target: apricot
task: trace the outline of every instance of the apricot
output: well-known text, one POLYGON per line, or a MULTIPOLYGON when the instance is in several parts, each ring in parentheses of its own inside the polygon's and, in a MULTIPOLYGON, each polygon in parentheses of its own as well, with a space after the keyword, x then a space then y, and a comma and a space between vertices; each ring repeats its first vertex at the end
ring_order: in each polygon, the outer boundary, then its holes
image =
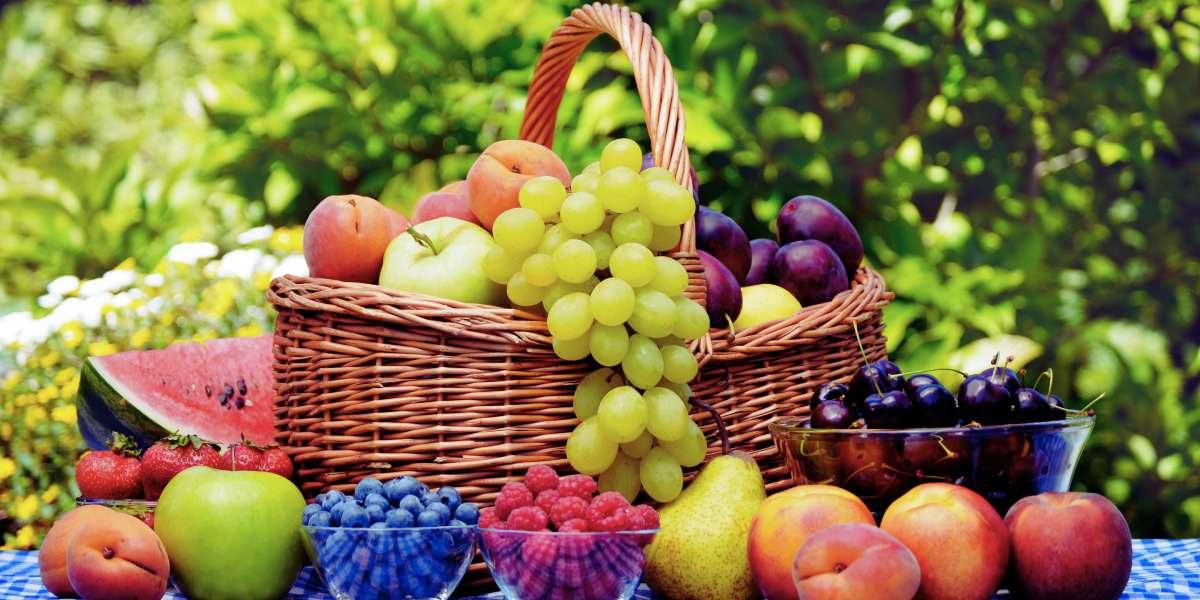
POLYGON ((760 506, 752 522, 749 535, 748 554, 751 570, 762 594, 769 600, 795 600, 798 592, 792 580, 792 562, 797 550, 812 536, 818 532, 833 526, 855 523, 874 526, 875 522, 871 512, 857 496, 841 488, 828 485, 802 485, 770 496, 760 506))
POLYGON ((421 223, 445 216, 452 217, 479 225, 479 221, 471 210, 469 200, 462 194, 439 191, 426 194, 418 200, 413 210, 413 223, 421 223))
POLYGON ((159 600, 165 593, 170 572, 169 560, 165 548, 153 530, 137 518, 113 511, 105 517, 88 523, 77 531, 71 540, 67 555, 67 570, 69 582, 78 595, 86 600, 159 600))
POLYGON ((356 195, 327 196, 309 215, 304 226, 304 254, 311 276, 354 282, 375 283, 378 279, 384 253, 390 241, 407 227, 407 220, 397 212, 387 208, 374 199, 356 195))
POLYGON ((968 488, 946 483, 927 483, 916 486, 894 501, 885 512, 880 527, 894 536, 912 551, 920 565, 921 584, 916 597, 928 600, 989 600, 998 589, 1006 571, 1009 553, 1008 530, 996 510, 981 496, 968 488))
POLYGON ((1121 512, 1106 498, 1098 494, 1068 492, 1064 493, 1045 493, 1020 499, 1008 512, 1005 519, 1010 535, 1010 575, 1021 596, 1034 600, 1064 598, 1080 600, 1103 600, 1119 598, 1130 576, 1132 561, 1132 547, 1130 529, 1121 512))
POLYGON ((81 528, 95 521, 104 519, 110 513, 116 512, 101 505, 86 505, 74 509, 58 519, 53 525, 44 539, 38 557, 39 565, 42 581, 48 591, 61 598, 68 598, 77 596, 69 581, 67 573, 67 554, 72 536, 81 528))
POLYGON ((519 190, 528 179, 538 176, 553 176, 569 187, 571 182, 570 173, 563 161, 548 148, 535 143, 522 140, 502 140, 487 147, 469 170, 467 178, 467 194, 471 210, 483 226, 490 231, 493 223, 498 215, 511 208, 517 207, 519 190))
POLYGON ((834 526, 815 533, 796 551, 792 571, 796 597, 802 600, 908 600, 916 593, 921 583, 921 569, 914 554, 893 536, 872 525, 852 523, 834 526))

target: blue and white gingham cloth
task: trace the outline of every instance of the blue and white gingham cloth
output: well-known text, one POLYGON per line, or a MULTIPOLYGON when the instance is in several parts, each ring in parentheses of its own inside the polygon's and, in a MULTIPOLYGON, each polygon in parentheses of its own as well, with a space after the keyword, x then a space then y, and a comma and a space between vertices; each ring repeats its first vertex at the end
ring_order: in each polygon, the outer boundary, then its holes
MULTIPOLYGON (((1200 539, 1147 539, 1133 541, 1133 565, 1131 577, 1122 598, 1134 600, 1179 600, 1200 598, 1200 539)), ((0 552, 0 599, 51 599, 55 598, 41 585, 36 552, 0 552)), ((325 600, 332 598, 324 590, 310 567, 305 567, 286 597, 325 600)), ((475 597, 469 600, 503 600, 499 592, 475 597)), ((650 600, 651 595, 643 586, 637 594, 637 600, 650 600)), ((169 592, 165 597, 173 600, 185 598, 181 593, 169 592)))

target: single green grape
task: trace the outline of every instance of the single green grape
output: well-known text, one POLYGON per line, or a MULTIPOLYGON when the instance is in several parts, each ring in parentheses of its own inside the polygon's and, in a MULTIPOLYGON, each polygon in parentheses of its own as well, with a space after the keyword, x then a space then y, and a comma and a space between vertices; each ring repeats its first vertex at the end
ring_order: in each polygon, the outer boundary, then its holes
POLYGON ((632 287, 624 279, 614 278, 608 278, 596 285, 590 296, 590 308, 595 319, 602 324, 612 326, 624 324, 632 316, 636 301, 636 295, 632 287))
POLYGON ((586 235, 583 239, 593 248, 596 255, 596 267, 599 269, 608 269, 611 255, 616 246, 612 238, 608 232, 602 230, 598 230, 586 235))
POLYGON ((610 141, 602 151, 599 166, 601 173, 606 172, 613 168, 624 167, 636 172, 640 171, 643 154, 638 144, 627 137, 610 141))
POLYGON ((552 341, 552 348, 557 356, 565 360, 574 361, 581 360, 589 356, 590 352, 589 345, 589 335, 585 334, 577 338, 571 339, 566 339, 555 337, 552 341))
POLYGON ((500 214, 493 224, 492 232, 496 243, 512 254, 523 256, 533 252, 537 247, 541 240, 545 230, 545 224, 541 217, 531 209, 518 207, 510 209, 500 214))
POLYGON ((660 351, 663 357, 664 365, 664 377, 670 381, 681 384, 685 384, 695 378, 699 368, 696 358, 685 346, 672 344, 661 346, 660 351))
POLYGON ((665 378, 660 380, 657 387, 662 387, 673 391, 681 400, 684 405, 690 410, 690 405, 689 400, 692 393, 689 385, 680 383, 675 383, 665 378))
POLYGON ((654 440, 654 436, 648 431, 644 431, 639 437, 631 442, 620 444, 621 452, 633 458, 642 458, 648 453, 653 446, 654 440))
POLYGON ((569 231, 560 223, 556 223, 549 226, 546 230, 541 241, 538 246, 537 251, 544 254, 553 255, 554 251, 565 241, 571 239, 578 239, 579 236, 569 231))
POLYGON ((547 315, 547 327, 554 338, 572 339, 579 338, 588 332, 593 323, 593 319, 589 304, 590 295, 582 292, 572 292, 558 299, 552 306, 547 315))
POLYGON ((658 252, 662 252, 674 249, 681 239, 681 228, 678 226, 667 226, 653 225, 653 231, 651 240, 647 246, 652 250, 658 252))
POLYGON ((627 243, 618 246, 613 252, 610 258, 609 265, 610 272, 615 276, 624 280, 633 287, 640 287, 649 283, 653 278, 655 273, 654 264, 654 256, 650 250, 642 245, 627 243))
POLYGON ((633 502, 641 490, 640 477, 640 460, 631 457, 619 452, 616 458, 610 467, 598 476, 598 489, 602 492, 615 491, 619 493, 629 502, 633 502))
POLYGON ((705 309, 693 300, 681 296, 674 299, 676 313, 672 330, 672 334, 685 340, 691 340, 701 338, 709 329, 709 318, 705 309))
POLYGON ((653 448, 641 461, 639 473, 642 486, 649 496, 659 502, 668 502, 678 497, 682 490, 683 480, 683 473, 679 462, 668 452, 661 448, 653 448))
POLYGON ((640 208, 641 212, 645 213, 654 224, 665 226, 673 225, 678 227, 693 217, 695 210, 695 202, 691 192, 675 183, 662 181, 652 181, 647 186, 646 196, 640 208))
POLYGON ((571 283, 559 280, 547 287, 542 300, 542 306, 547 312, 559 298, 573 292, 579 292, 590 293, 599 280, 594 276, 582 283, 571 283))
POLYGON ((618 446, 617 442, 606 437, 601 428, 597 417, 591 417, 578 425, 568 438, 566 446, 566 452, 569 463, 577 472, 589 475, 598 475, 608 468, 615 459, 618 452, 618 446))
POLYGON ((494 283, 507 284, 510 278, 521 269, 524 256, 514 255, 498 245, 494 245, 485 256, 483 263, 485 273, 494 283))
POLYGON ((677 183, 673 174, 668 170, 662 167, 654 166, 641 171, 640 175, 643 180, 648 184, 653 181, 664 181, 673 183, 677 183))
POLYGON ((563 204, 560 215, 562 223, 569 231, 579 235, 584 235, 596 230, 603 223, 605 214, 604 208, 596 196, 588 192, 574 192, 567 197, 563 204))
POLYGON ((597 175, 597 176, 601 174, 601 168, 600 161, 597 160, 590 163, 581 171, 581 174, 593 174, 597 175))
POLYGON ((576 176, 572 181, 571 192, 585 192, 595 194, 599 191, 600 177, 599 172, 587 172, 585 171, 576 176))
POLYGON ((689 419, 688 430, 679 440, 660 443, 661 448, 669 453, 681 465, 687 467, 695 466, 703 462, 707 449, 707 442, 701 429, 695 423, 689 419))
POLYGON ((518 195, 519 206, 535 211, 542 219, 549 219, 557 215, 567 194, 566 190, 561 181, 551 176, 537 176, 526 181, 522 186, 518 195))
POLYGON ((507 285, 506 291, 508 297, 513 304, 517 306, 532 306, 538 304, 542 299, 547 289, 535 286, 527 281, 523 273, 517 272, 510 279, 507 285))
POLYGON ((652 240, 653 232, 653 226, 648 218, 637 210, 618 215, 614 220, 611 229, 613 239, 617 245, 631 243, 648 246, 652 240))
POLYGON ((539 252, 531 255, 524 260, 521 271, 524 274, 526 281, 539 287, 547 287, 556 281, 554 262, 551 256, 539 252))
POLYGON ((622 378, 612 368, 600 368, 590 373, 584 377, 576 388, 573 399, 573 406, 576 417, 582 420, 590 418, 596 414, 599 404, 605 394, 616 387, 623 384, 622 378))
POLYGON ((631 384, 641 389, 648 389, 656 384, 662 377, 664 364, 658 347, 653 340, 641 334, 635 334, 630 337, 629 350, 621 363, 622 371, 627 381, 631 384))
POLYGON ((687 424, 690 420, 687 409, 678 396, 671 390, 659 386, 646 391, 644 395, 648 411, 646 428, 651 434, 661 441, 677 441, 687 432, 687 424))
POLYGON ((598 407, 597 418, 605 437, 621 443, 634 441, 645 430, 648 413, 647 403, 640 392, 629 385, 616 387, 606 394, 598 407))
POLYGON ((674 302, 660 291, 648 287, 637 290, 635 304, 633 313, 629 320, 629 324, 636 332, 652 338, 659 338, 670 335, 674 324, 676 308, 674 302))
POLYGON ((683 293, 688 283, 688 276, 686 270, 680 262, 665 256, 656 256, 654 260, 655 272, 654 278, 648 286, 670 297, 674 297, 683 293))
POLYGON ((599 186, 596 193, 607 210, 613 213, 625 213, 635 210, 642 203, 646 190, 646 184, 638 175, 636 170, 623 167, 614 167, 604 171, 601 176, 599 186))
POLYGON ((596 269, 597 257, 594 249, 587 242, 577 239, 565 240, 553 253, 553 264, 554 272, 559 278, 572 283, 582 283, 592 276, 596 269))
POLYGON ((620 364, 628 350, 629 336, 624 324, 612 326, 600 324, 596 324, 590 329, 588 346, 592 356, 597 363, 606 366, 614 366, 620 364))

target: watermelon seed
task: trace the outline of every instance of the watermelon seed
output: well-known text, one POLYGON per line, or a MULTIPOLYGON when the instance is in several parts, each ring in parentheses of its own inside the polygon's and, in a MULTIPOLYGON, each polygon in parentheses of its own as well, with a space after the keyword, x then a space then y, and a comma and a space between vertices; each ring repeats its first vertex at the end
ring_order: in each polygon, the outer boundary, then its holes
POLYGON ((224 388, 224 394, 227 398, 232 399, 234 395, 234 391, 232 386, 227 383, 224 388))
POLYGON ((247 385, 243 377, 239 377, 237 381, 237 385, 238 389, 241 395, 245 396, 248 391, 247 385))
POLYGON ((211 385, 207 384, 205 386, 205 390, 206 396, 211 398, 213 393, 213 391, 211 385))
POLYGON ((241 409, 245 408, 245 397, 243 396, 239 396, 236 401, 236 408, 241 409))

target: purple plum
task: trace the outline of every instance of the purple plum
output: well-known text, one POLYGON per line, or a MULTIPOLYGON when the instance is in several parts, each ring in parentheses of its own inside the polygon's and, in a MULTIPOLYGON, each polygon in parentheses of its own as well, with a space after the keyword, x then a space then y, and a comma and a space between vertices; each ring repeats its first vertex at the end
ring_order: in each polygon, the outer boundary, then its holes
MULTIPOLYGON (((698 177, 694 165, 690 169, 692 180, 692 188, 693 196, 697 206, 699 206, 698 189, 698 177)), ((643 157, 641 170, 645 170, 651 167, 655 166, 652 153, 646 153, 643 157)))
POLYGON ((785 244, 778 251, 772 261, 772 269, 775 275, 777 284, 791 292, 804 307, 829 301, 837 294, 849 288, 846 271, 841 260, 831 247, 821 241, 813 240, 802 240, 785 244))
POLYGON ((706 307, 710 320, 711 326, 715 328, 727 328, 730 322, 736 320, 742 308, 742 298, 741 287, 732 272, 719 260, 707 252, 700 250, 698 254, 704 269, 706 292, 706 307))
POLYGON ((861 238, 852 223, 837 207, 818 197, 805 195, 792 198, 782 208, 776 221, 779 240, 782 245, 801 240, 817 240, 823 242, 833 249, 840 258, 847 273, 852 277, 862 262, 864 252, 861 238))
POLYGON ((706 207, 699 207, 696 216, 696 241, 698 249, 706 251, 720 260, 733 274, 739 283, 743 281, 749 271, 751 262, 749 241, 743 229, 732 219, 716 211, 706 207))
POLYGON ((775 278, 771 268, 772 259, 780 247, 775 240, 764 238, 759 238, 750 241, 750 250, 751 264, 748 272, 742 283, 747 286, 773 282, 775 278))

